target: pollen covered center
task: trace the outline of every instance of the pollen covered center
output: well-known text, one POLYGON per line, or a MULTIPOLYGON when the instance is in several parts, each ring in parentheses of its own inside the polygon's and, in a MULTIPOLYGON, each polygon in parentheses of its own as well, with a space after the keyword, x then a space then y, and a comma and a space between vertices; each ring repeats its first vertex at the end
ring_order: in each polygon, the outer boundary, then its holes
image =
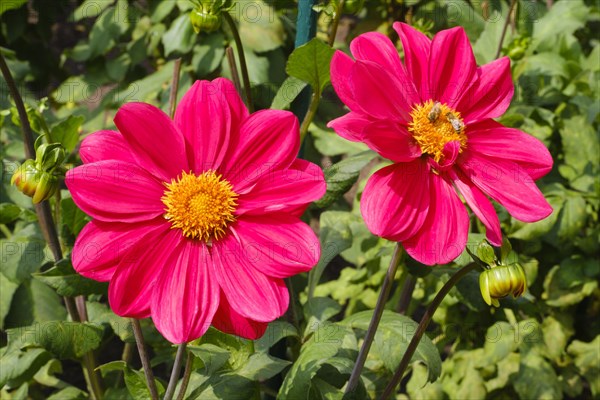
POLYGON ((166 189, 161 199, 166 207, 164 217, 171 222, 173 228, 181 229, 183 235, 189 238, 201 240, 208 242, 219 239, 224 236, 228 225, 235 220, 234 214, 237 204, 238 194, 234 192, 231 184, 215 171, 209 170, 199 175, 183 172, 180 177, 174 179, 169 183, 165 183, 166 189))
POLYGON ((461 145, 459 151, 462 152, 467 142, 467 138, 464 132, 465 128, 460 113, 447 106, 445 103, 436 102, 430 100, 413 108, 411 115, 412 119, 408 126, 408 130, 412 133, 413 137, 419 145, 423 153, 431 156, 438 164, 444 157, 443 149, 447 142, 459 141, 461 145))

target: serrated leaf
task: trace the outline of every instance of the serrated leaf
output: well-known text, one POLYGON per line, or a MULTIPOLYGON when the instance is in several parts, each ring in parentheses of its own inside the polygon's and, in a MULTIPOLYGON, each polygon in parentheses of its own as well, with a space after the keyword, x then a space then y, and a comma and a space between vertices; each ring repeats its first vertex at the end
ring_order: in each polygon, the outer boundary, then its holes
POLYGON ((316 286, 318 284, 324 269, 334 257, 352 245, 352 233, 350 229, 349 224, 353 216, 349 212, 331 211, 324 211, 320 217, 320 230, 321 256, 318 263, 309 273, 308 293, 310 298, 313 294, 316 286))
POLYGON ((316 297, 308 299, 303 308, 306 321, 306 327, 304 335, 306 337, 309 331, 317 329, 320 324, 330 319, 341 311, 341 307, 338 302, 328 297, 316 297))
POLYGON ((254 381, 263 381, 271 378, 281 372, 281 371, 292 363, 289 361, 273 357, 265 353, 254 353, 248 360, 246 364, 235 372, 239 375, 254 381))
POLYGON ((80 389, 73 386, 68 386, 54 393, 46 399, 49 400, 87 400, 89 397, 89 393, 85 392, 80 389))
POLYGON ((575 255, 562 261, 560 265, 556 265, 549 271, 544 280, 542 298, 546 300, 546 304, 552 307, 562 307, 579 303, 586 297, 592 294, 598 286, 597 278, 600 272, 597 266, 597 260, 593 258, 585 258, 580 255, 575 255))
POLYGON ((17 289, 19 285, 9 280, 2 274, 0 274, 0 330, 4 330, 4 319, 8 313, 12 302, 13 296, 17 289))
POLYGON ((589 17, 589 10, 582 0, 570 0, 568 1, 558 2, 551 7, 547 13, 534 24, 534 30, 532 39, 532 48, 538 51, 545 50, 550 51, 554 50, 558 39, 556 35, 570 35, 582 26, 589 17), (556 30, 556 26, 560 26, 560 31, 556 30))
POLYGON ((225 46, 224 44, 225 38, 222 33, 218 32, 207 35, 202 35, 199 44, 193 47, 193 54, 192 63, 199 78, 200 77, 204 77, 214 72, 220 65, 225 54, 225 46))
POLYGON ((20 349, 32 346, 40 346, 53 354, 58 358, 79 358, 84 354, 99 347, 103 334, 103 329, 96 325, 85 323, 61 321, 49 321, 51 322, 40 323, 24 327, 15 328, 7 330, 9 349, 20 349))
POLYGON ((535 351, 531 351, 522 355, 518 372, 513 379, 513 385, 520 398, 525 399, 555 399, 562 398, 562 392, 555 372, 551 364, 535 351))
POLYGON ((278 90, 271 104, 271 109, 277 109, 281 110, 288 109, 290 105, 302 91, 307 85, 307 83, 299 79, 292 76, 289 76, 283 83, 278 90))
POLYGON ((36 323, 42 323, 50 321, 63 320, 66 316, 66 311, 61 301, 61 299, 52 288, 39 281, 31 279, 23 282, 14 294, 9 313, 5 319, 5 327, 27 326, 36 323))
POLYGON ((105 324, 109 325, 115 334, 124 342, 133 342, 134 340, 133 332, 130 319, 116 315, 111 309, 104 304, 95 302, 88 301, 86 304, 88 313, 89 320, 99 324, 105 324))
POLYGON ((317 38, 314 38, 305 44, 295 49, 289 57, 286 67, 286 71, 289 75, 306 82, 316 91, 320 93, 330 81, 330 64, 334 53, 333 49, 321 40, 317 38))
MULTIPOLYGON (((388 310, 384 310, 380 323, 373 342, 373 349, 385 365, 388 370, 392 372, 395 371, 413 336, 417 329, 418 324, 408 317, 388 310)), ((433 382, 441 375, 442 362, 438 350, 428 337, 424 334, 410 362, 420 361, 424 362, 428 367, 428 381, 433 382)), ((356 329, 367 330, 374 312, 369 310, 357 313, 343 320, 340 324, 356 329)))
POLYGON ((215 346, 230 353, 230 355, 227 361, 230 368, 234 370, 239 368, 245 364, 250 356, 253 352, 253 345, 252 341, 239 337, 221 332, 211 327, 201 338, 196 341, 191 342, 192 345, 197 345, 210 344, 215 346))
POLYGON ((319 207, 324 208, 329 206, 335 202, 338 198, 348 191, 357 180, 361 170, 377 155, 369 150, 349 157, 325 169, 324 174, 327 185, 327 190, 325 195, 319 200, 314 203, 319 207))
POLYGON ((108 290, 108 282, 98 282, 84 277, 76 272, 73 268, 69 259, 64 259, 55 264, 55 266, 43 272, 33 274, 33 277, 43 282, 56 290, 57 293, 62 296, 73 297, 80 295, 101 294, 106 294, 108 290))
POLYGON ((600 374, 600 368, 598 362, 600 358, 600 334, 591 342, 587 343, 577 340, 573 341, 568 347, 567 352, 574 357, 574 362, 579 371, 586 379, 589 382, 592 393, 595 399, 600 393, 600 381, 598 377, 600 374))

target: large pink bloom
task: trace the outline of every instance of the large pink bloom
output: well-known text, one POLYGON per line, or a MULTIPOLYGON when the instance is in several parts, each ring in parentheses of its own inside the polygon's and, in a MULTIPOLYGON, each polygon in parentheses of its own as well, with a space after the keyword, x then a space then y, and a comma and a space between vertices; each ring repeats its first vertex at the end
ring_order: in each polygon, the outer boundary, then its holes
POLYGON ((312 163, 296 158, 300 145, 297 119, 287 111, 265 110, 249 115, 231 83, 224 79, 196 82, 183 98, 173 120, 158 108, 144 103, 128 103, 121 107, 114 120, 119 131, 99 131, 85 138, 80 149, 84 165, 69 171, 66 181, 76 204, 93 218, 77 239, 72 256, 75 269, 84 276, 109 283, 109 305, 118 315, 139 318, 152 317, 159 331, 172 343, 182 343, 200 337, 210 325, 226 332, 253 339, 262 336, 269 322, 281 316, 288 307, 289 296, 283 278, 310 270, 321 256, 318 240, 311 228, 299 219, 308 204, 324 195, 325 183, 321 169, 312 163))
POLYGON ((394 163, 375 172, 369 180, 362 195, 361 212, 371 232, 388 239, 401 242, 412 257, 428 265, 449 263, 465 249, 469 227, 469 215, 458 193, 487 228, 487 240, 496 245, 501 245, 501 231, 498 217, 488 196, 505 207, 512 216, 522 221, 533 222, 547 217, 553 210, 533 181, 550 172, 553 161, 545 146, 535 138, 519 130, 505 127, 491 119, 501 116, 509 105, 514 91, 511 76, 509 59, 505 57, 480 67, 476 64, 469 41, 463 29, 459 27, 439 32, 432 40, 406 24, 396 23, 394 27, 401 39, 404 51, 404 64, 390 40, 384 35, 373 32, 361 35, 352 41, 350 48, 355 60, 340 51, 335 52, 331 66, 331 81, 339 97, 349 107, 350 112, 328 124, 340 135, 348 140, 365 142, 369 147, 394 163))

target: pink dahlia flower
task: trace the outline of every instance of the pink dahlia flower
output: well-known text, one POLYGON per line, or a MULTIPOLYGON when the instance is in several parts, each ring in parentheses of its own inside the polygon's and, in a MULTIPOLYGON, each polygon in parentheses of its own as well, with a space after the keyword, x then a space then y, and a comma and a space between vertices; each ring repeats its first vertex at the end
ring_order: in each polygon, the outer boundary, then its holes
POLYGON ((550 172, 553 161, 546 147, 535 138, 519 130, 505 127, 492 119, 501 116, 509 105, 514 91, 508 58, 502 58, 481 67, 477 66, 469 41, 463 29, 459 27, 439 32, 432 40, 406 24, 396 23, 394 27, 401 39, 404 51, 404 64, 392 42, 384 35, 374 32, 363 34, 353 40, 350 47, 354 60, 339 50, 335 53, 331 66, 331 81, 339 97, 350 109, 349 113, 330 122, 329 126, 345 139, 362 142, 394 163, 375 172, 369 180, 362 195, 361 212, 370 231, 379 236, 402 243, 409 255, 427 265, 449 263, 465 249, 469 227, 469 215, 458 193, 486 227, 488 240, 495 245, 501 245, 501 231, 498 217, 488 196, 505 207, 513 217, 526 222, 538 221, 548 216, 553 210, 533 181, 550 172))
POLYGON ((157 107, 143 103, 129 103, 122 106, 114 118, 118 131, 99 131, 84 139, 80 152, 84 165, 69 171, 66 181, 75 203, 94 219, 80 233, 72 253, 74 267, 82 275, 100 281, 109 281, 109 305, 118 315, 139 318, 152 317, 158 330, 172 343, 182 343, 198 338, 212 325, 222 331, 253 339, 262 336, 269 322, 281 316, 288 307, 289 295, 283 278, 309 270, 317 263, 320 255, 318 240, 311 228, 299 219, 309 203, 321 197, 326 188, 322 172, 316 165, 296 158, 300 145, 297 119, 287 111, 265 110, 250 115, 230 82, 224 79, 196 82, 180 101, 173 121, 157 107))

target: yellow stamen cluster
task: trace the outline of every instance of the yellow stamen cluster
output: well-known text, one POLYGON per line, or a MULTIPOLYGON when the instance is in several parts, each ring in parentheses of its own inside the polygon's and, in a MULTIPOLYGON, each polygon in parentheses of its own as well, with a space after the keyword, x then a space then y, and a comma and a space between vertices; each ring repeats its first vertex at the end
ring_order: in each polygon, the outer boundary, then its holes
POLYGON ((213 240, 217 240, 225 235, 227 226, 235 220, 234 214, 237 204, 238 194, 234 192, 231 183, 224 179, 214 171, 209 170, 199 175, 183 172, 181 176, 170 183, 165 183, 166 189, 161 199, 166 207, 164 217, 171 222, 173 228, 182 229, 182 234, 188 238, 202 240, 209 243, 213 240))
POLYGON ((443 152, 445 144, 452 141, 459 141, 461 144, 460 152, 466 146, 467 138, 464 132, 464 125, 462 120, 460 114, 449 107, 445 104, 430 100, 413 108, 411 114, 412 120, 409 124, 408 128, 419 145, 423 153, 431 156, 438 164, 444 157, 443 152))

